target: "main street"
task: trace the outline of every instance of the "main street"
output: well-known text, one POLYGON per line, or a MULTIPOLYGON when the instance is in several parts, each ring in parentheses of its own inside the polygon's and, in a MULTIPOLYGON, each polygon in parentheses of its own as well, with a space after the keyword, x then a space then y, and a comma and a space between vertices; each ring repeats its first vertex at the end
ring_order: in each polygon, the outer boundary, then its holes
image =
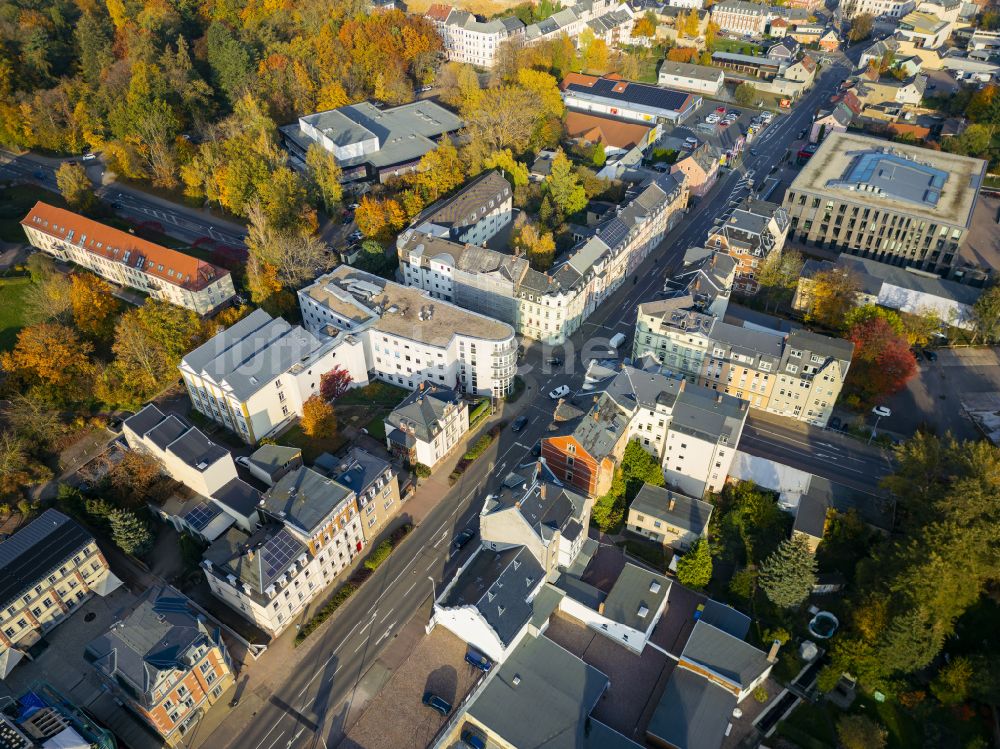
MULTIPOLYGON (((809 122, 815 109, 827 100, 850 70, 843 61, 825 69, 813 91, 761 135, 740 167, 728 171, 676 229, 656 249, 631 280, 627 280, 564 346, 528 345, 521 366, 529 388, 515 408, 530 419, 522 431, 516 434, 507 426, 496 443, 442 499, 405 543, 336 614, 336 619, 306 641, 302 665, 284 684, 270 688, 267 703, 250 716, 236 710, 232 718, 236 730, 212 737, 214 746, 262 749, 335 746, 343 736, 345 720, 357 718, 353 702, 360 681, 395 634, 429 600, 432 578, 438 590, 472 551, 471 547, 450 559, 451 540, 456 532, 474 523, 484 497, 509 472, 531 464, 531 447, 548 431, 554 404, 546 393, 562 383, 578 393, 583 381, 584 363, 606 349, 608 338, 618 331, 631 338, 637 304, 656 297, 668 272, 677 267, 686 248, 703 243, 707 230, 733 204, 749 193, 751 177, 755 184, 784 159, 790 143, 809 122), (553 355, 565 362, 555 370, 544 364, 553 355)), ((777 460, 871 491, 888 466, 881 452, 837 435, 795 423, 782 423, 751 416, 745 433, 749 452, 768 453, 777 460)))

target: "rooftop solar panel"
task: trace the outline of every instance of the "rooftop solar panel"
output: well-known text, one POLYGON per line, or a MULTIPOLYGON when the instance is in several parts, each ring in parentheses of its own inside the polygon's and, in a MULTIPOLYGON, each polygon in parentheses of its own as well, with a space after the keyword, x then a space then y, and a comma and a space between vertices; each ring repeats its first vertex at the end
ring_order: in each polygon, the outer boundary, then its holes
POLYGON ((567 87, 572 91, 629 103, 674 111, 680 111, 688 101, 690 95, 684 92, 648 85, 629 82, 622 87, 621 81, 602 78, 596 81, 591 87, 577 83, 572 83, 567 87))
POLYGON ((183 515, 184 521, 193 528, 198 531, 204 530, 214 518, 222 512, 217 506, 203 501, 183 515))
POLYGON ((283 573, 293 559, 301 553, 301 544, 291 536, 287 529, 282 529, 266 542, 260 551, 262 565, 267 579, 271 580, 283 573))

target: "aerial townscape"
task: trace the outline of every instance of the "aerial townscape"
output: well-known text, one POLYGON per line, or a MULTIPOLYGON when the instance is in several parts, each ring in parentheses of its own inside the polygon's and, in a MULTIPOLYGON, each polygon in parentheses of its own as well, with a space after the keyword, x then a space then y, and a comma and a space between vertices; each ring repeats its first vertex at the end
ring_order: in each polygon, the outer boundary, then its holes
POLYGON ((0 0, 0 749, 1000 749, 1000 0, 242 0, 0 0))

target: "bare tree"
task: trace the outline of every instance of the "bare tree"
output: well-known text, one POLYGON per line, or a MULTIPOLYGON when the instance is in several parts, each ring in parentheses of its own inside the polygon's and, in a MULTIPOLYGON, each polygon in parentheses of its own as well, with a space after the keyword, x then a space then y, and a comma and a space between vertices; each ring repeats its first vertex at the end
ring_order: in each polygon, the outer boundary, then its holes
POLYGON ((53 320, 65 323, 70 321, 72 317, 71 282, 67 276, 57 271, 41 277, 28 288, 23 299, 23 312, 27 321, 32 323, 43 322, 53 320))
POLYGON ((50 408, 47 403, 30 393, 16 393, 12 395, 3 411, 4 417, 16 434, 25 439, 29 439, 36 443, 46 445, 52 442, 62 432, 62 425, 58 412, 50 408))
POLYGON ((251 256, 259 262, 268 264, 276 268, 278 281, 286 288, 295 288, 333 265, 333 256, 328 247, 316 236, 292 231, 280 231, 270 226, 265 213, 259 202, 255 201, 248 209, 249 226, 246 243, 251 256))

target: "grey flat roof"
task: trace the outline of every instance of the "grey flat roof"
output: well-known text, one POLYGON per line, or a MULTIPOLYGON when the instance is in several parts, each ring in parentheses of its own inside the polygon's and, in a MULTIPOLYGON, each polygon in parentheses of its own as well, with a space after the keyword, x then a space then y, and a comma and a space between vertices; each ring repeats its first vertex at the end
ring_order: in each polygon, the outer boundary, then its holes
POLYGON ((169 414, 156 426, 151 429, 147 434, 147 438, 161 450, 166 450, 168 446, 176 440, 185 432, 189 429, 175 414, 169 414))
POLYGON ((213 498, 221 504, 230 508, 239 515, 249 517, 256 512, 259 505, 261 495, 258 490, 240 479, 236 478, 228 482, 213 494, 213 498))
POLYGON ((764 652, 744 641, 703 621, 697 621, 681 655, 681 663, 688 661, 706 669, 740 687, 745 688, 771 666, 764 652))
POLYGON ((737 704, 736 696, 722 687, 682 667, 676 667, 673 672, 659 701, 647 729, 647 736, 677 749, 717 749, 721 747, 730 718, 737 704))
POLYGON ((124 425, 141 437, 142 437, 166 418, 163 412, 155 404, 148 404, 137 413, 125 420, 124 425))
POLYGON ((389 462, 358 447, 353 446, 341 457, 337 459, 331 477, 356 493, 360 501, 361 495, 378 477, 385 475, 390 468, 389 462))
POLYGON ((229 451, 209 440, 199 429, 192 427, 168 445, 168 450, 183 462, 197 470, 202 471, 219 461, 229 456, 229 451))
POLYGON ((670 588, 670 581, 662 575, 647 570, 627 562, 604 601, 604 616, 631 628, 641 631, 646 631, 650 628, 657 611, 665 600, 670 588))
POLYGON ((737 432, 741 430, 746 417, 747 401, 702 387, 689 386, 680 394, 672 415, 671 428, 713 442, 725 437, 725 442, 735 447, 737 432))
POLYGON ((574 749, 587 745, 585 735, 588 716, 609 685, 608 677, 547 638, 528 635, 508 657, 499 670, 468 708, 468 714, 513 746, 552 749, 574 749))
POLYGON ((324 520, 342 509, 353 495, 352 490, 308 467, 302 466, 284 475, 262 496, 260 506, 270 514, 296 526, 304 532, 311 535, 324 520))
MULTIPOLYGON (((974 304, 983 293, 983 289, 934 276, 911 271, 907 269, 869 259, 845 255, 838 257, 838 264, 854 267, 863 274, 874 278, 883 283, 970 305, 974 304)), ((878 288, 873 293, 879 293, 878 288)))
POLYGON ((260 447, 249 456, 249 461, 270 474, 282 468, 289 462, 301 457, 301 449, 292 447, 266 444, 260 447))
POLYGON ((710 520, 713 509, 711 504, 665 488, 644 484, 631 503, 631 510, 660 519, 669 524, 690 532, 702 534, 710 520), (672 501, 674 505, 672 511, 669 507, 672 501))
MULTIPOLYGON (((788 193, 802 193, 894 212, 918 216, 934 222, 944 222, 957 226, 969 226, 986 167, 986 162, 980 159, 883 140, 850 132, 836 132, 829 134, 793 181, 788 193), (878 192, 850 190, 836 183, 849 174, 857 152, 875 149, 889 149, 902 156, 925 164, 949 176, 940 187, 940 194, 934 202, 914 201, 900 195, 897 190, 906 190, 905 185, 891 192, 878 192)), ((902 172, 906 181, 919 175, 910 168, 902 172)))
POLYGON ((659 71, 659 75, 671 75, 712 82, 718 81, 723 75, 723 71, 715 67, 689 63, 671 61, 665 59, 662 63, 659 71))

